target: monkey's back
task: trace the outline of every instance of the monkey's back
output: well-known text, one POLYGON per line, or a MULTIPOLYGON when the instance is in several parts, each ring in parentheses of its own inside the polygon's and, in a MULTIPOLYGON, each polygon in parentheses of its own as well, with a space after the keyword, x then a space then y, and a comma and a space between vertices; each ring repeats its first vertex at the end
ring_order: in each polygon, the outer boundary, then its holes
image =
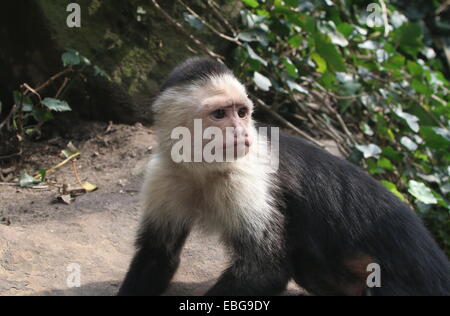
POLYGON ((450 266, 447 258, 439 248, 414 211, 390 192, 381 184, 359 168, 301 139, 282 133, 280 137, 280 168, 278 174, 283 191, 282 200, 287 220, 288 247, 291 256, 296 256, 305 269, 320 272, 327 271, 331 274, 341 274, 355 259, 380 264, 384 281, 381 294, 386 295, 450 295, 450 266))

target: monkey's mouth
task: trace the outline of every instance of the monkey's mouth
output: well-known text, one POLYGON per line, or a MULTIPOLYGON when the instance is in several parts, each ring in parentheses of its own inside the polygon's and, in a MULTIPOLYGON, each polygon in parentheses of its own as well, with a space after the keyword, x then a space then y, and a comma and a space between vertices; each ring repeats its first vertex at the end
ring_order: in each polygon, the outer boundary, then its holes
POLYGON ((251 145, 251 142, 248 140, 243 141, 245 142, 234 142, 230 144, 226 144, 226 142, 223 146, 224 151, 225 150, 233 148, 236 150, 241 149, 247 150, 251 145))

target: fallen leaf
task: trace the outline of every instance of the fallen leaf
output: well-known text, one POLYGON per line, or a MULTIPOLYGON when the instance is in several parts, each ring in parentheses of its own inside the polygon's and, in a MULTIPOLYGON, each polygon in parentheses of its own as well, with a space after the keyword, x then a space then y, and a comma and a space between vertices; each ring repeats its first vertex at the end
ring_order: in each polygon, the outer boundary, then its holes
POLYGON ((58 197, 58 200, 68 205, 70 205, 71 204, 73 200, 70 194, 66 194, 68 195, 63 195, 58 197))
POLYGON ((87 191, 84 187, 76 186, 78 187, 73 187, 67 184, 66 183, 63 187, 62 194, 65 195, 72 195, 70 196, 82 195, 86 193, 87 193, 87 191))
POLYGON ((97 186, 88 182, 84 182, 82 185, 83 187, 86 191, 88 193, 92 192, 97 190, 98 188, 97 186))
POLYGON ((75 155, 80 153, 80 151, 74 146, 72 142, 69 142, 67 146, 66 145, 66 149, 62 150, 62 154, 66 157, 64 158, 68 158, 75 155))

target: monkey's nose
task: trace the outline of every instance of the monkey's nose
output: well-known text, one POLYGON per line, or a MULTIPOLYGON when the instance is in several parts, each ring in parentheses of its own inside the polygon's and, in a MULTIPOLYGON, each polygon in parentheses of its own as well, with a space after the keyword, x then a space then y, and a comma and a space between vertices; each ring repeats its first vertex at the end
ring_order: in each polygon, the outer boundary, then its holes
POLYGON ((241 136, 243 136, 248 137, 248 133, 246 129, 240 126, 234 127, 234 130, 233 130, 235 138, 241 136))

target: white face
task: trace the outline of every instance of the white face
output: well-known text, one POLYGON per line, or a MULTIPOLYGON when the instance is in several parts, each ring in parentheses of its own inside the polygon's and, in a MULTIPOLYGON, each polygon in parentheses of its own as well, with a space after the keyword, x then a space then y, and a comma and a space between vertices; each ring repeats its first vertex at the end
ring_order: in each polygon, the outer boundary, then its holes
POLYGON ((244 87, 232 76, 226 75, 212 80, 210 84, 197 95, 199 105, 196 110, 193 118, 202 120, 203 131, 209 128, 218 128, 222 133, 222 145, 224 153, 231 152, 235 159, 247 155, 254 142, 252 114, 253 112, 253 105, 247 95, 244 87))
POLYGON ((165 92, 157 100, 154 105, 156 113, 156 127, 158 131, 160 145, 164 146, 163 151, 170 153, 173 161, 180 162, 179 156, 183 156, 182 162, 232 162, 247 155, 256 141, 257 134, 253 125, 252 115, 253 111, 253 104, 249 98, 243 85, 233 76, 229 74, 211 78, 205 83, 176 87, 165 92), (218 158, 212 160, 204 157, 206 153, 211 153, 210 157, 218 158), (197 158, 201 154, 202 158, 197 158), (177 157, 173 157, 174 153, 177 157))

